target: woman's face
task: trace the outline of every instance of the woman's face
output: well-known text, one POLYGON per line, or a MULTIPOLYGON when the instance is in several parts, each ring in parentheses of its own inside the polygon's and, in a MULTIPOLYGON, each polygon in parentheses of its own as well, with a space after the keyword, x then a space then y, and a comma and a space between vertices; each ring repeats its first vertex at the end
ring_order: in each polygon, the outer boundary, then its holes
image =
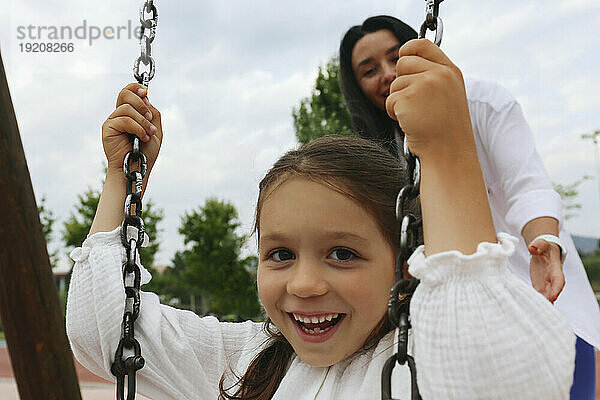
POLYGON ((313 366, 330 366, 348 357, 361 348, 387 311, 388 295, 394 280, 394 254, 373 217, 355 201, 323 184, 298 177, 293 177, 284 182, 269 195, 263 204, 260 215, 258 281, 259 296, 270 318, 287 339, 302 360, 313 366))
POLYGON ((360 87, 367 98, 380 109, 385 110, 385 102, 388 95, 390 86, 396 75, 396 63, 398 59, 398 51, 401 46, 399 41, 390 30, 384 29, 367 34, 359 39, 355 45, 352 52, 352 65, 355 76, 360 87))

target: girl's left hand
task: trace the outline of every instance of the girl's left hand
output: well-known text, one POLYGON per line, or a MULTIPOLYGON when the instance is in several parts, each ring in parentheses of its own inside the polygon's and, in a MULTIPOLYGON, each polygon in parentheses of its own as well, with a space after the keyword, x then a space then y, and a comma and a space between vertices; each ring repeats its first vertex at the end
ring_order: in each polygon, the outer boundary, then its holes
POLYGON ((549 301, 553 303, 561 292, 565 284, 565 280, 563 272, 560 251, 557 245, 546 241, 543 239, 536 239, 528 248, 531 255, 530 266, 530 276, 534 289, 546 297, 549 301))

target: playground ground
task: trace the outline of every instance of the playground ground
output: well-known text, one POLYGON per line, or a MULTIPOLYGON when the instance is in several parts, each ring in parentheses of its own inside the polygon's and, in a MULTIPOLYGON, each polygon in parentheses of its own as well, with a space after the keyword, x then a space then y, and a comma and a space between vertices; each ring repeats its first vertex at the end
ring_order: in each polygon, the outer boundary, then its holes
MULTIPOLYGON (((83 400, 109 400, 115 398, 115 391, 114 384, 96 376, 88 371, 75 360, 76 368, 83 400)), ((18 390, 14 378, 7 347, 0 347, 0 398, 3 400, 19 400, 18 390)), ((600 351, 596 351, 596 399, 600 400, 600 351)), ((150 400, 138 394, 135 399, 142 400, 150 400)))
MULTIPOLYGON (((115 398, 115 386, 114 384, 96 376, 87 370, 75 360, 76 371, 79 379, 79 383, 83 400, 109 400, 115 398)), ((0 347, 0 399, 5 400, 20 400, 18 393, 17 386, 14 378, 7 347, 0 347)), ((138 394, 135 399, 144 400, 150 400, 138 394)))

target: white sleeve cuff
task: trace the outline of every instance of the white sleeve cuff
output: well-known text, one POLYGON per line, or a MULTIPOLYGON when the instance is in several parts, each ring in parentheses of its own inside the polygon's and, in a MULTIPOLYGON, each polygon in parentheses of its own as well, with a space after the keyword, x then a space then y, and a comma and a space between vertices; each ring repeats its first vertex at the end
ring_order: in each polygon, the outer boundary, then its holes
POLYGON ((507 269, 508 265, 508 257, 513 254, 518 240, 514 237, 505 233, 497 233, 498 243, 480 242, 475 253, 466 255, 456 250, 448 251, 425 257, 425 247, 420 245, 408 260, 410 274, 421 280, 421 284, 434 286, 450 279, 496 275, 507 269))
POLYGON ((514 250, 516 238, 505 234, 498 234, 499 243, 480 243, 475 254, 465 256, 456 250, 425 257, 421 247, 410 259, 409 273, 422 280, 411 300, 410 309, 413 334, 413 348, 422 398, 478 400, 485 398, 532 400, 567 400, 572 382, 575 351, 575 337, 567 322, 544 297, 514 275, 508 267, 508 257, 514 250))
POLYGON ((534 242, 539 239, 545 240, 547 242, 553 243, 557 245, 558 246, 560 251, 561 263, 564 263, 567 253, 566 247, 563 245, 559 237, 551 234, 542 234, 533 239, 529 244, 530 245, 534 242))

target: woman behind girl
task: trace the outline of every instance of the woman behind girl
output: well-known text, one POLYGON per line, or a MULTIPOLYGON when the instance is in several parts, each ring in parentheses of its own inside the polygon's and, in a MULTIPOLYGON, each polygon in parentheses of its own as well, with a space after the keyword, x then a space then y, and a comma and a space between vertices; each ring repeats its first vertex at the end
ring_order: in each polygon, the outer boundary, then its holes
MULTIPOLYGON (((360 138, 322 138, 281 157, 260 183, 255 224, 260 256, 257 276, 258 292, 268 318, 266 323, 225 323, 159 304, 157 295, 143 292, 135 333, 147 363, 138 373, 138 392, 155 399, 380 399, 381 370, 385 360, 395 352, 394 333, 387 318, 387 300, 394 281, 394 265, 399 245, 395 209, 396 195, 404 183, 404 171, 395 158, 375 144, 360 138)), ((409 273, 422 280, 411 302, 412 326, 411 351, 416 361, 420 391, 424 399, 565 399, 570 388, 574 353, 574 337, 567 324, 541 295, 510 274, 507 258, 514 250, 515 238, 495 233, 471 130, 461 73, 439 49, 426 41, 412 41, 400 50, 413 61, 398 71, 397 87, 416 89, 412 97, 403 90, 394 91, 389 104, 404 127, 412 150, 422 161, 421 204, 425 243, 409 258, 409 273), (428 75, 427 96, 413 74, 419 70, 428 75), (456 111, 450 120, 442 111, 450 107, 456 111), (465 173, 459 183, 449 179, 457 173, 465 173), (425 113, 437 116, 426 120, 425 113)), ((76 262, 68 296, 67 329, 76 358, 96 374, 110 379, 110 366, 119 337, 124 298, 122 275, 124 252, 118 235, 125 192, 120 165, 129 145, 128 131, 143 139, 150 169, 154 165, 162 140, 160 113, 148 102, 145 89, 133 83, 119 93, 116 110, 103 125, 102 133, 108 168, 104 189, 88 239, 70 255, 76 262)), ((406 398, 411 395, 407 367, 395 367, 393 379, 394 397, 406 398)), ((151 276, 143 270, 142 283, 148 282, 151 276)))
MULTIPOLYGON (((594 347, 600 347, 600 314, 597 302, 569 233, 562 229, 562 204, 536 151, 533 135, 523 116, 519 105, 510 93, 496 84, 473 79, 466 79, 466 90, 473 131, 496 231, 509 233, 520 240, 510 260, 511 270, 554 303, 557 309, 567 318, 578 337, 575 382, 571 399, 595 399, 594 347), (560 232, 561 249, 554 241, 560 232)), ((408 41, 417 37, 417 33, 408 25, 391 16, 377 16, 366 19, 362 25, 352 27, 345 34, 340 45, 340 79, 342 91, 351 116, 354 130, 359 136, 379 142, 395 155, 402 146, 404 125, 398 123, 388 115, 384 106, 396 74, 399 47, 408 41)), ((460 172, 450 179, 456 182, 466 176, 460 172)), ((434 113, 429 113, 425 118, 437 117, 434 113)), ((436 102, 435 98, 430 95, 430 102, 436 102)))

